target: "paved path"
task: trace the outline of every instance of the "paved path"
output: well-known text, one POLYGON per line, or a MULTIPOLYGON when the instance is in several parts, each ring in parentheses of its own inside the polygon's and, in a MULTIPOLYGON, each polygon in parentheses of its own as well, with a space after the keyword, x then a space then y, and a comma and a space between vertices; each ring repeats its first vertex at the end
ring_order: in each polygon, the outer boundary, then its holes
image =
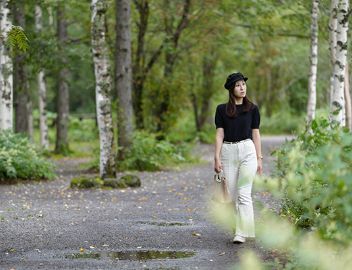
MULTIPOLYGON (((242 245, 232 245, 232 235, 219 229, 209 221, 207 213, 207 199, 204 195, 208 189, 212 175, 212 154, 213 146, 203 145, 195 148, 207 162, 181 170, 164 171, 152 173, 142 172, 138 173, 142 180, 142 187, 138 189, 114 190, 73 190, 68 188, 70 180, 74 175, 79 174, 78 163, 83 160, 62 160, 58 178, 51 182, 35 182, 12 185, 0 185, 0 269, 164 269, 225 269, 238 263, 238 254, 247 247, 254 248, 260 256, 266 260, 271 260, 270 255, 261 248, 259 243, 252 241, 242 245), (181 259, 141 260, 125 260, 116 252, 125 251, 142 253, 150 250, 195 252, 194 256, 181 259), (83 254, 90 254, 91 258, 74 258, 83 254), (119 255, 121 260, 115 259, 119 255)), ((262 137, 265 173, 269 174, 273 164, 269 152, 284 141, 285 137, 262 137)), ((254 193, 255 200, 265 200, 260 194, 254 193)))

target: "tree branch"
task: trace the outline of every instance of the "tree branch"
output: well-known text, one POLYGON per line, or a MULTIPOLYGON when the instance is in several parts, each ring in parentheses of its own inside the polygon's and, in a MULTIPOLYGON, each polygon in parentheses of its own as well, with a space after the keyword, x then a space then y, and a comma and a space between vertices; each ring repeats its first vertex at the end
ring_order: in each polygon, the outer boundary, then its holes
POLYGON ((188 17, 190 9, 191 0, 185 0, 183 10, 182 17, 173 35, 173 40, 176 48, 181 33, 187 26, 189 21, 188 17))

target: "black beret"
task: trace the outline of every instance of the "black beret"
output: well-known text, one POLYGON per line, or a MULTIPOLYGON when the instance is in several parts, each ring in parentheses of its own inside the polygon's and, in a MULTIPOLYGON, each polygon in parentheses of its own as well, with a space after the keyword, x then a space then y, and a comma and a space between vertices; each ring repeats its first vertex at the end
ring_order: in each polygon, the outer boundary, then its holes
POLYGON ((244 76, 242 73, 238 72, 237 73, 233 73, 228 76, 224 85, 225 89, 230 90, 232 90, 234 87, 236 82, 240 80, 242 80, 247 81, 248 79, 249 78, 245 77, 244 76))

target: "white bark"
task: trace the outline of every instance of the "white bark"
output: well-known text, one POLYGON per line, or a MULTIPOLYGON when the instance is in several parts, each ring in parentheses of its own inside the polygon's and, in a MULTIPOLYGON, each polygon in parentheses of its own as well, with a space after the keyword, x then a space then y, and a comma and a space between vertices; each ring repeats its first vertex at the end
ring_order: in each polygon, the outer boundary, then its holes
MULTIPOLYGON (((39 106, 39 116, 40 138, 40 144, 44 149, 48 149, 49 147, 48 134, 48 130, 46 114, 46 90, 45 73, 43 69, 41 69, 37 75, 38 90, 39 106)), ((35 25, 37 33, 40 33, 42 30, 42 10, 40 6, 36 4, 35 11, 35 25)))
POLYGON ((319 0, 312 0, 311 27, 311 41, 310 64, 310 71, 309 78, 308 93, 307 116, 307 122, 309 125, 315 117, 316 105, 316 83, 317 75, 318 53, 318 22, 319 0))
POLYGON ((349 0, 341 0, 338 7, 337 19, 338 23, 337 22, 336 51, 336 57, 334 65, 333 73, 334 79, 334 85, 331 104, 330 105, 330 116, 332 121, 337 122, 341 126, 345 126, 345 110, 344 87, 344 80, 346 64, 347 54, 347 43, 348 21, 346 17, 348 13, 349 5, 349 0))
POLYGON ((53 8, 52 7, 48 7, 47 9, 48 13, 48 24, 51 26, 53 26, 54 22, 53 12, 53 8))
POLYGON ((9 52, 5 46, 5 42, 7 37, 7 34, 11 27, 11 23, 9 20, 9 15, 10 11, 8 5, 8 0, 0 0, 0 130, 4 130, 8 129, 13 130, 13 74, 12 76, 13 68, 12 61, 9 56, 9 52))
POLYGON ((27 111, 29 112, 28 115, 28 132, 29 138, 32 142, 33 140, 33 132, 34 134, 33 125, 33 108, 31 99, 29 97, 27 104, 27 111))
POLYGON ((349 65, 347 60, 346 64, 345 75, 345 79, 344 84, 345 82, 344 89, 346 113, 346 126, 351 132, 352 130, 352 111, 351 96, 350 92, 349 75, 349 65))
POLYGON ((100 146, 100 177, 104 178, 115 174, 115 168, 113 142, 113 130, 111 108, 111 92, 112 88, 111 73, 111 69, 109 61, 109 51, 106 36, 107 31, 106 20, 107 5, 105 0, 92 0, 91 8, 92 12, 91 22, 92 24, 91 34, 92 40, 92 50, 95 74, 96 82, 96 102, 97 118, 99 130, 100 146))
MULTIPOLYGON (((330 61, 332 69, 333 69, 335 63, 336 55, 336 40, 337 32, 336 34, 337 28, 337 13, 339 0, 331 0, 330 10, 329 29, 329 41, 330 61)), ((333 71, 331 74, 330 81, 330 85, 329 102, 331 105, 334 86, 334 80, 333 71)))

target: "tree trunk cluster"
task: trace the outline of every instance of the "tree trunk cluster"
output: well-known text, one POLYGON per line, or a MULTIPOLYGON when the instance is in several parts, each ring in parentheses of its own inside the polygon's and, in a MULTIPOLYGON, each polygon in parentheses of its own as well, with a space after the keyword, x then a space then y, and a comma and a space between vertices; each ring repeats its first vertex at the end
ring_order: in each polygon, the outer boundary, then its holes
MULTIPOLYGON (((349 9, 349 0, 331 0, 330 7, 330 16, 328 28, 329 30, 329 42, 330 60, 332 68, 332 71, 330 79, 330 117, 331 121, 336 123, 341 126, 345 126, 352 130, 352 125, 351 98, 349 86, 349 73, 347 57, 348 31, 348 21, 351 13, 349 9)), ((311 39, 310 68, 308 92, 309 95, 307 107, 307 122, 308 126, 315 117, 316 99, 316 85, 318 54, 318 14, 319 0, 312 0, 311 27, 311 39)))

